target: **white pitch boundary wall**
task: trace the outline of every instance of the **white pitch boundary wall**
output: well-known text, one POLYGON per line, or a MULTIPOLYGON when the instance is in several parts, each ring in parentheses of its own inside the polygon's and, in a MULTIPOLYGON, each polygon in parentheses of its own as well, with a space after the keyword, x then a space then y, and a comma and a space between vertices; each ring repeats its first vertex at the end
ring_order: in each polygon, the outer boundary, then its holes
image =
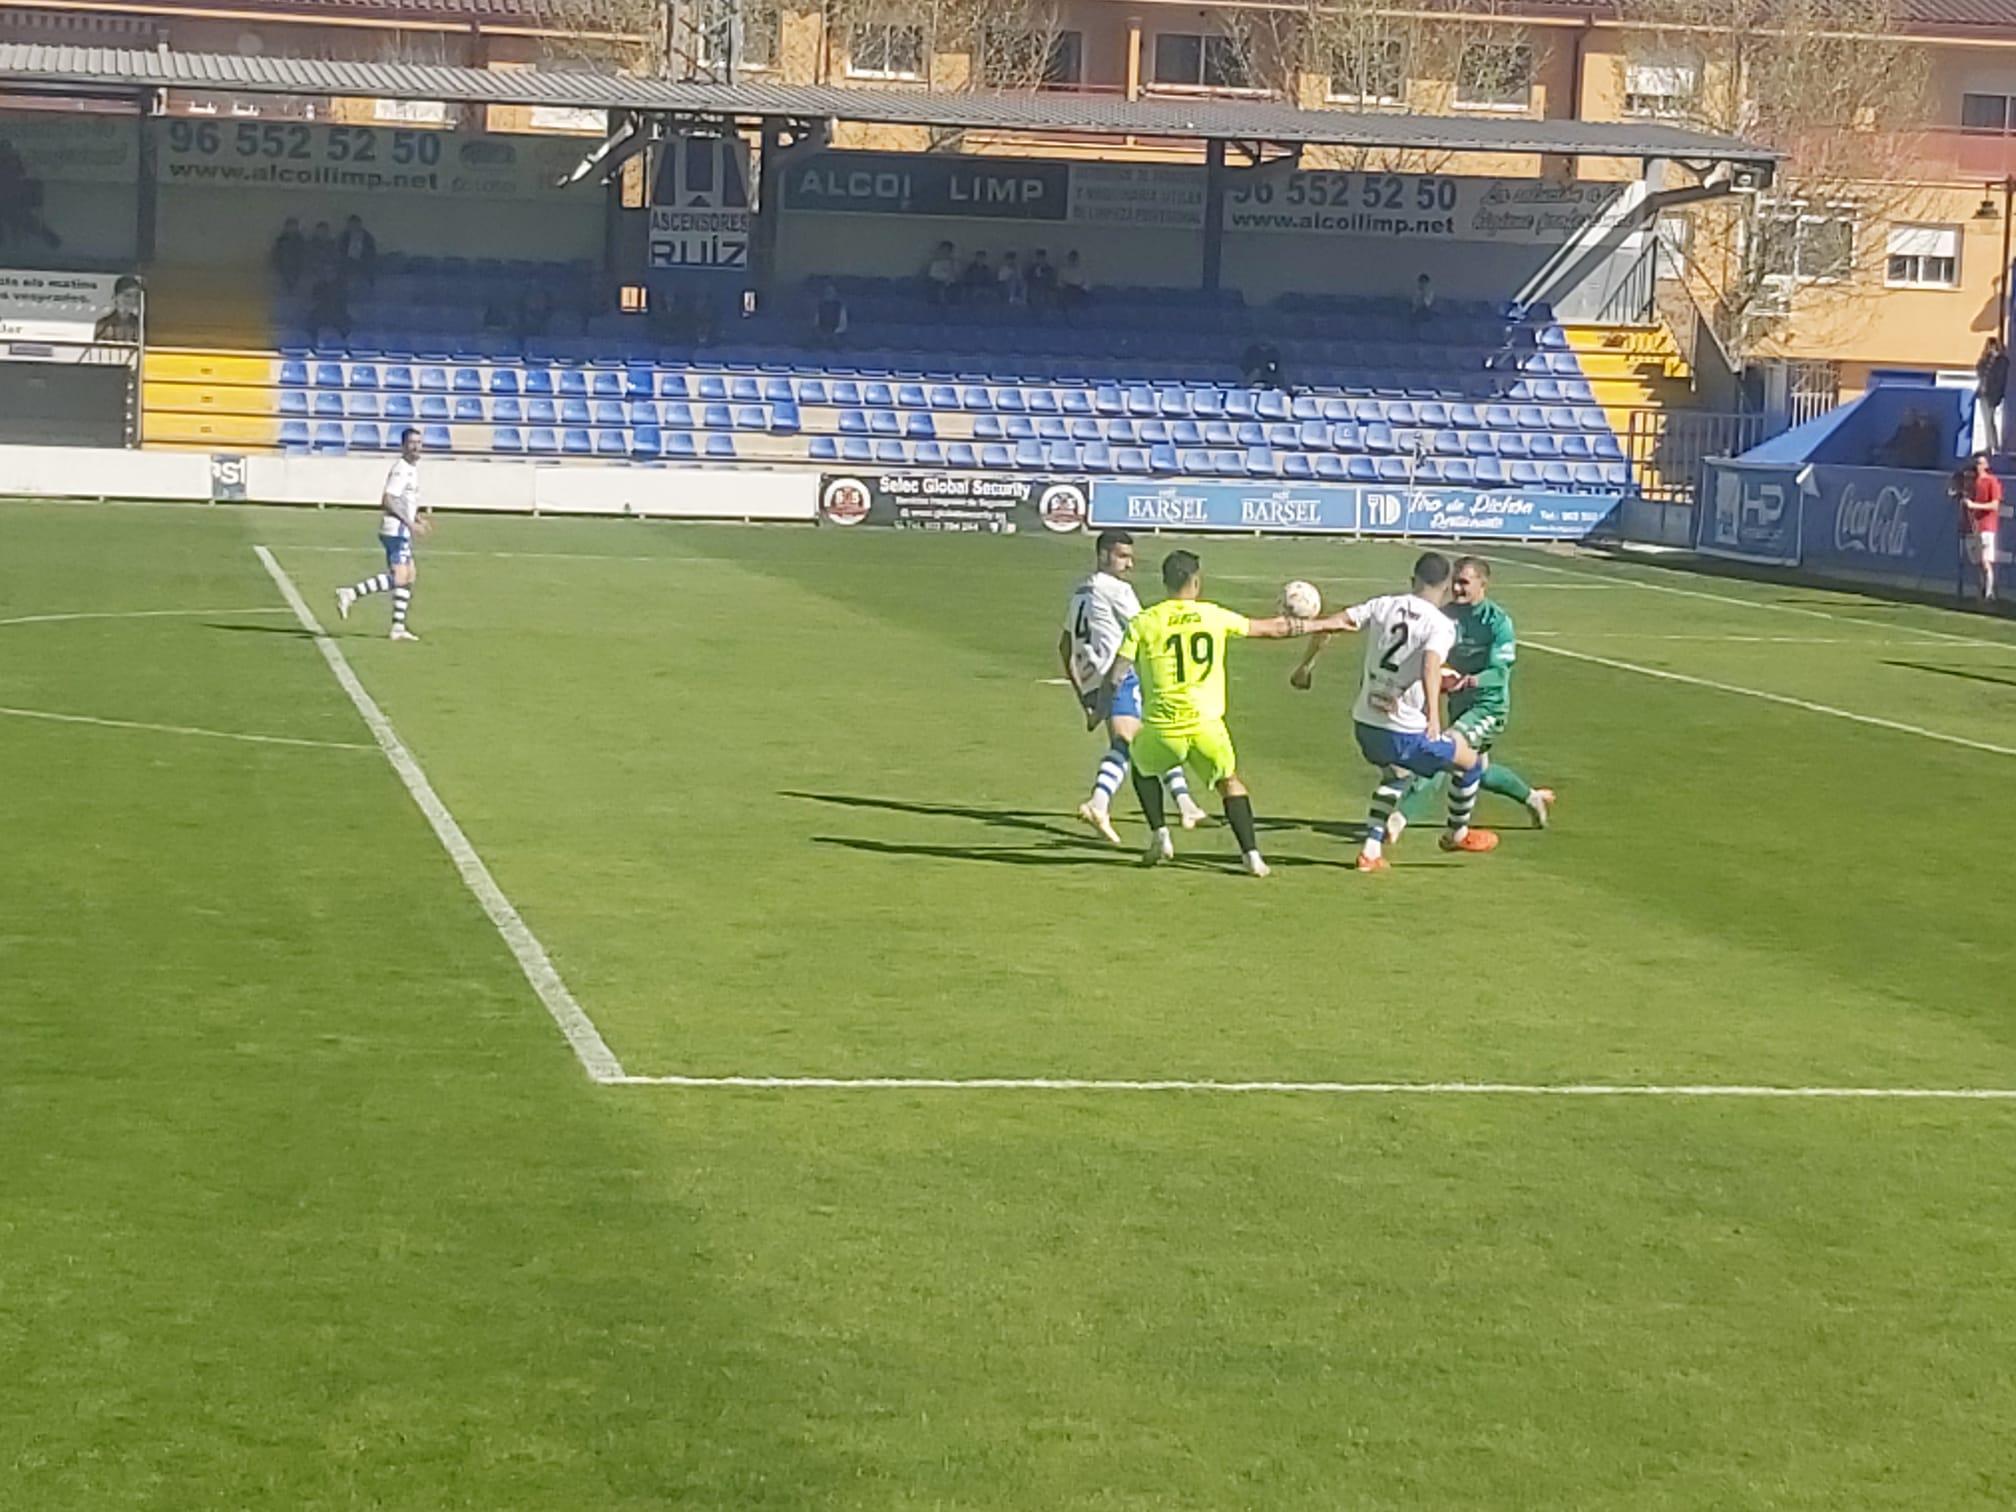
MULTIPOLYGON (((442 459, 422 462, 422 500, 425 507, 459 511, 810 522, 817 518, 819 482, 816 472, 736 468, 670 468, 500 460, 481 461, 442 459)), ((136 498, 153 500, 376 507, 391 457, 307 457, 0 445, 0 496, 78 499, 136 498)))

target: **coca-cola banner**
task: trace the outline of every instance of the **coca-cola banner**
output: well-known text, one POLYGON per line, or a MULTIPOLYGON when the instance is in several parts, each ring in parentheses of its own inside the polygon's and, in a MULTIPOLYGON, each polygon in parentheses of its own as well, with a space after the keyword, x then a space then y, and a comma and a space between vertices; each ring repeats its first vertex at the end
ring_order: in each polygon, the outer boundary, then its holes
MULTIPOLYGON (((1802 568, 1820 576, 1932 592, 1952 592, 1961 578, 1962 515, 1946 473, 1818 465, 1763 467, 1713 463, 1711 494, 1699 515, 1697 547, 1707 554, 1802 568)), ((1999 532, 1999 560, 2007 564, 2012 533, 2006 525, 1999 532)))

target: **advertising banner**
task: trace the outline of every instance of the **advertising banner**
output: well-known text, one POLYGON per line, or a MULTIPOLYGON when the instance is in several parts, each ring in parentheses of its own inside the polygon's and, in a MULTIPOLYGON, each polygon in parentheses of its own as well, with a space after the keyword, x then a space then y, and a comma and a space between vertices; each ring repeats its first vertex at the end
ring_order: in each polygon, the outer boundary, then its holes
POLYGON ((57 342, 76 349, 102 343, 132 345, 140 340, 141 289, 137 278, 127 275, 0 269, 0 341, 10 346, 57 342))
MULTIPOLYGON (((794 160, 784 173, 787 209, 1068 222, 1072 224, 1198 230, 1204 225, 1206 175, 1202 167, 825 150, 794 160)), ((1642 185, 1388 173, 1262 170, 1232 174, 1226 198, 1225 230, 1407 239, 1554 245, 1625 215, 1642 197, 1642 185)))
POLYGON ((1704 554, 1761 564, 1796 566, 1800 559, 1800 468, 1776 464, 1760 467, 1722 461, 1711 465, 1709 497, 1697 514, 1697 549, 1704 554))
POLYGON ((1747 467, 1740 463, 1712 462, 1712 506, 1702 511, 1697 548, 1705 554, 1808 570, 1819 576, 1941 593, 1952 592, 1961 580, 1961 513, 1945 473, 1820 465, 1797 467, 1747 467))
POLYGON ((1172 483, 1105 481, 1094 484, 1089 524, 1095 528, 1117 526, 1180 531, 1234 530, 1256 532, 1493 537, 1504 539, 1580 539, 1599 527, 1619 504, 1618 496, 1537 493, 1513 490, 1397 489, 1374 485, 1288 484, 1271 481, 1250 483, 1172 483))
POLYGON ((1460 177, 1444 175, 1328 171, 1301 171, 1272 175, 1263 173, 1234 178, 1226 199, 1226 230, 1477 242, 1558 244, 1625 210, 1627 186, 1619 183, 1460 177))
POLYGON ((658 202, 651 207, 648 264, 653 270, 742 271, 749 267, 750 228, 750 147, 739 136, 714 137, 681 136, 666 144, 657 186, 658 202))
MULTIPOLYGON (((585 150, 578 140, 527 135, 474 135, 432 129, 293 122, 175 118, 158 125, 158 174, 162 185, 195 188, 243 188, 462 196, 476 198, 537 198, 568 193, 558 182, 577 165, 585 150)), ((582 198, 598 198, 601 189, 586 180, 582 198)))
POLYGON ((132 184, 137 176, 138 148, 134 117, 63 113, 39 112, 0 116, 0 199, 19 198, 45 184, 103 183, 132 184))
POLYGON ((1038 529, 1065 534, 1083 529, 1088 519, 1090 489, 1085 480, 931 473, 858 472, 822 476, 818 515, 821 523, 845 528, 864 524, 904 529, 1007 534, 1038 529))

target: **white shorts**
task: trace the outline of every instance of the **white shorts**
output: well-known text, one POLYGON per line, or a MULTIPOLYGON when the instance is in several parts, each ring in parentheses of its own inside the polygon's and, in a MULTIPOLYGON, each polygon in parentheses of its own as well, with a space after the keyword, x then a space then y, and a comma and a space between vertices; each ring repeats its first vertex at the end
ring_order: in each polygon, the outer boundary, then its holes
POLYGON ((1965 552, 1967 561, 1973 565, 1992 564, 1995 560, 1997 536, 1994 531, 1982 532, 1969 532, 1965 538, 1965 552))

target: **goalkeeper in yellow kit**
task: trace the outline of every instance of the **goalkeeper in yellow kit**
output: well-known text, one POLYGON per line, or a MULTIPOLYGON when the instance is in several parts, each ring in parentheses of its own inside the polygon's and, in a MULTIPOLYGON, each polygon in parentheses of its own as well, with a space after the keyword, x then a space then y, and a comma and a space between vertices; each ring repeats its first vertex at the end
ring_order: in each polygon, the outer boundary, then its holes
POLYGON ((1133 785, 1152 834, 1143 863, 1151 865, 1173 858, 1173 843, 1165 819, 1162 777, 1180 767, 1219 790, 1247 872, 1264 878, 1269 870, 1258 849, 1250 796, 1237 775, 1236 753, 1226 723, 1226 650, 1232 637, 1274 639, 1348 628, 1342 615, 1307 621, 1286 616, 1253 620, 1202 599, 1201 561, 1194 553, 1178 550, 1164 559, 1161 572, 1169 597, 1145 609, 1130 622, 1107 678, 1114 687, 1132 671, 1138 671, 1142 698, 1142 725, 1132 744, 1133 785))

